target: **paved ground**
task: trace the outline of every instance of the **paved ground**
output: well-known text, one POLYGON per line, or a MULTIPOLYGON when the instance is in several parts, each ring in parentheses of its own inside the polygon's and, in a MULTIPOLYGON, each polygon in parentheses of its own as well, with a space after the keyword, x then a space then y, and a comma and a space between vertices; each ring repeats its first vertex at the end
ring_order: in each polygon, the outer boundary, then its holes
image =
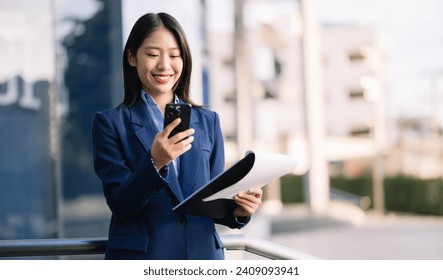
MULTIPOLYGON (((352 210, 345 210, 344 218, 340 219, 333 217, 313 217, 304 207, 289 207, 284 209, 282 213, 269 219, 271 231, 266 235, 262 233, 262 238, 303 252, 324 259, 349 260, 370 259, 383 260, 443 260, 443 217, 430 217, 390 214, 383 216, 366 213, 362 216, 358 213, 359 219, 352 219, 352 210)), ((259 218, 251 226, 248 233, 260 237, 260 232, 254 228, 263 228, 266 223, 264 218, 259 218)))

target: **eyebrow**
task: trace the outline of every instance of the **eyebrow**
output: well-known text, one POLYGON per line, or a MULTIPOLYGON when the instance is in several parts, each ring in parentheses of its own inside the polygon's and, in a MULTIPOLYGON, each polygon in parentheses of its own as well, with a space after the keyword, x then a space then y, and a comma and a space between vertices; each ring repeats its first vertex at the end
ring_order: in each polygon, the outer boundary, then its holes
MULTIPOLYGON (((148 46, 143 48, 144 49, 152 49, 161 50, 162 48, 154 46, 148 46)), ((178 47, 174 47, 170 48, 167 49, 171 50, 180 50, 180 48, 178 47)))

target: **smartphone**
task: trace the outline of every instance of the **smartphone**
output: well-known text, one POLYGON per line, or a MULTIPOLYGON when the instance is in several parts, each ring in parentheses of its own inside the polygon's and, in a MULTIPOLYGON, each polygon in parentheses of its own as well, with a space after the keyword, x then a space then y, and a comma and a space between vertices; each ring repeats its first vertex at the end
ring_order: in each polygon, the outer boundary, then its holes
POLYGON ((178 133, 186 130, 190 128, 191 109, 191 105, 182 103, 183 104, 169 103, 166 106, 165 110, 164 127, 168 125, 177 118, 181 118, 181 122, 178 126, 174 128, 168 137, 169 138, 173 137, 174 135, 178 133))

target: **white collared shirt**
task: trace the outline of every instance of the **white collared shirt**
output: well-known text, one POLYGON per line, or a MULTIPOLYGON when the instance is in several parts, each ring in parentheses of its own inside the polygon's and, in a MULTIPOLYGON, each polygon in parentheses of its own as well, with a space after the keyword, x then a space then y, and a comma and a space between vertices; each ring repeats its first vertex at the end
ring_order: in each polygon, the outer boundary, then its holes
MULTIPOLYGON (((141 91, 141 95, 142 99, 146 105, 149 112, 152 117, 153 120, 156 128, 157 129, 157 133, 162 131, 164 127, 164 116, 152 97, 152 96, 147 93, 142 89, 141 91)), ((179 157, 173 160, 173 164, 175 171, 178 177, 179 171, 179 157)), ((180 100, 177 95, 174 94, 174 103, 180 103, 180 100)))

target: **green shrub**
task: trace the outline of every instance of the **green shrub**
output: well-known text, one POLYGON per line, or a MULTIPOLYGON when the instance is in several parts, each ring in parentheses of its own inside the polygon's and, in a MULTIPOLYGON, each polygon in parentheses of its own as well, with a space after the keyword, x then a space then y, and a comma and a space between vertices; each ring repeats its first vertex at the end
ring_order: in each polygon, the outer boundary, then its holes
POLYGON ((422 180, 417 178, 401 176, 386 178, 384 182, 385 194, 385 205, 387 210, 432 215, 443 215, 443 182, 437 179, 429 180, 422 180))
POLYGON ((303 179, 301 176, 287 175, 282 177, 280 181, 281 185, 281 199, 283 203, 300 203, 304 201, 303 179))
MULTIPOLYGON (((384 189, 385 207, 386 211, 402 212, 431 215, 443 215, 443 181, 439 179, 426 180, 405 176, 385 177, 384 184, 384 189)), ((369 175, 355 178, 337 177, 330 178, 330 186, 343 191, 360 196, 368 196, 373 202, 373 192, 372 179, 369 175)), ((300 176, 288 175, 281 178, 281 191, 283 203, 299 203, 304 201, 304 193, 303 178, 300 176)))

